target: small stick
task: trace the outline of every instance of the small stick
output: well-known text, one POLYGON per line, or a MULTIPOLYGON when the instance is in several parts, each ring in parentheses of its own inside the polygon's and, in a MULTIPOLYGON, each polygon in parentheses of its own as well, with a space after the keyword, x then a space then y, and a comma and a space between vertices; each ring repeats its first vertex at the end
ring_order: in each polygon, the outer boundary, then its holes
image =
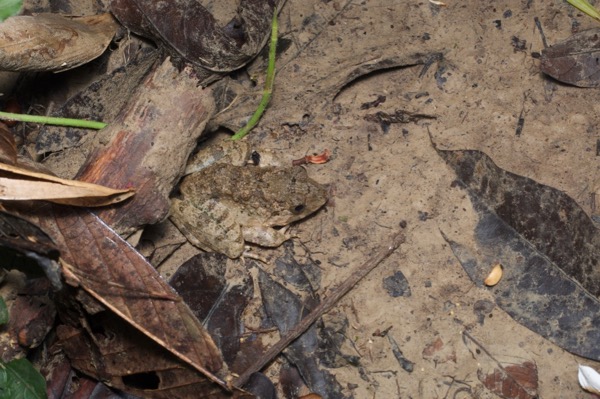
POLYGON ((548 48, 548 46, 544 32, 540 21, 538 17, 536 17, 538 16, 534 17, 534 21, 537 28, 540 33, 542 40, 542 41, 544 48, 548 48))
POLYGON ((317 306, 291 330, 285 335, 274 345, 270 348, 252 365, 234 381, 234 386, 239 387, 243 386, 248 380, 251 374, 260 370, 290 344, 294 340, 304 333, 310 326, 324 314, 333 308, 335 304, 363 278, 398 248, 401 244, 405 242, 405 237, 402 232, 398 232, 393 236, 392 241, 389 247, 383 249, 353 272, 348 278, 337 287, 317 306))

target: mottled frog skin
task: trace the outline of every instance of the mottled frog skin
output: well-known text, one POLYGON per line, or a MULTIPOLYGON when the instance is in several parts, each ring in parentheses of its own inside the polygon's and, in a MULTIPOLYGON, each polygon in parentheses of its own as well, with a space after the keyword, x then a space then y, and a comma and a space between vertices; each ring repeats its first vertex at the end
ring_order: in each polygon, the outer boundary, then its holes
POLYGON ((205 250, 220 252, 231 258, 237 258, 243 254, 245 241, 262 246, 277 247, 292 236, 274 228, 286 226, 313 213, 327 202, 327 193, 325 188, 309 178, 305 169, 300 167, 272 167, 238 166, 222 163, 218 163, 184 178, 180 187, 182 198, 173 200, 171 211, 172 220, 193 245, 205 250))

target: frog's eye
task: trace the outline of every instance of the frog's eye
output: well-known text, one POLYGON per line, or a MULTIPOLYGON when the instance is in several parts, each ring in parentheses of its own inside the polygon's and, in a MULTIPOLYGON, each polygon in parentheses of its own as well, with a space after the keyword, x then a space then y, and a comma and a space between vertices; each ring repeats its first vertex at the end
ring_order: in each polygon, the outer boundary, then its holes
POLYGON ((292 212, 295 214, 299 214, 303 212, 305 209, 305 205, 303 204, 299 204, 292 208, 292 212))

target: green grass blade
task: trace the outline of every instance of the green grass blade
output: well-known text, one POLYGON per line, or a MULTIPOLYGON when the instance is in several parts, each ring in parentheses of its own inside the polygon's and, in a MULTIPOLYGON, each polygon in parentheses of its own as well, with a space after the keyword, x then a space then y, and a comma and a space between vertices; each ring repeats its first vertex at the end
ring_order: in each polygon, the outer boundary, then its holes
POLYGON ((19 114, 4 112, 0 112, 0 120, 4 120, 35 123, 73 127, 95 129, 99 130, 107 126, 107 124, 102 122, 67 118, 52 117, 35 115, 19 114))
POLYGON ((271 97, 275 75, 275 65, 277 41, 278 29, 277 12, 277 8, 275 8, 272 21, 272 28, 270 41, 269 54, 267 73, 262 99, 257 109, 246 125, 239 130, 236 134, 231 137, 231 140, 238 140, 246 136, 251 129, 257 124, 268 105, 271 97))
POLYGON ((570 4, 577 8, 588 15, 600 21, 600 12, 586 0, 567 0, 570 4))

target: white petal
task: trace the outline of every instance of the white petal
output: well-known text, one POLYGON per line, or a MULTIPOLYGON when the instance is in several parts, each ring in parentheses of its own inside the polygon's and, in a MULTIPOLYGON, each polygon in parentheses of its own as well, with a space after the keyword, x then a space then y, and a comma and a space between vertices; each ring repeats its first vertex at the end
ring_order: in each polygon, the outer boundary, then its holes
POLYGON ((600 374, 590 367, 579 365, 578 377, 581 387, 586 390, 590 392, 600 394, 600 374))

